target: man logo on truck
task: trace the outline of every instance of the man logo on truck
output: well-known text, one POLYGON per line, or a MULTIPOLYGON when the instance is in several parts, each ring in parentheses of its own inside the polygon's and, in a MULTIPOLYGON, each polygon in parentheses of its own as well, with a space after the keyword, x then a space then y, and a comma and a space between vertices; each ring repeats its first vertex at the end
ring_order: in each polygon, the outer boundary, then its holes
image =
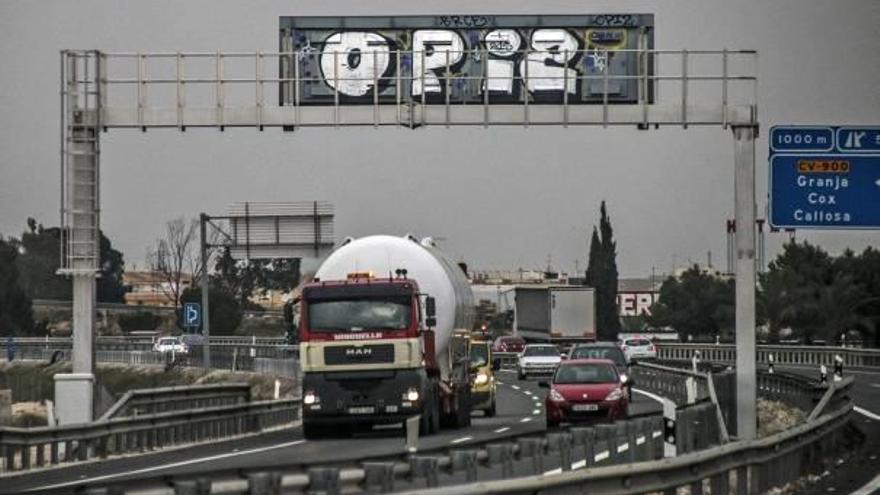
POLYGON ((372 355, 372 348, 361 348, 348 348, 345 353, 347 357, 352 358, 367 357, 372 355))

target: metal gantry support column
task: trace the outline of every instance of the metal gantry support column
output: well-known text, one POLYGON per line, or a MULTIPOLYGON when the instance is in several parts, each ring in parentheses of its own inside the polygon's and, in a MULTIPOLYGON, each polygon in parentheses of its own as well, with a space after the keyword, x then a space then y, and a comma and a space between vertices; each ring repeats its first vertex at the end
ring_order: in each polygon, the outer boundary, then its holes
POLYGON ((62 51, 61 56, 61 177, 62 183, 61 214, 61 268, 58 272, 72 277, 73 316, 72 329, 72 373, 55 375, 55 392, 56 416, 61 424, 90 422, 93 418, 94 376, 94 333, 96 294, 96 277, 100 260, 99 182, 100 148, 99 144, 103 73, 100 54, 96 51, 62 51))
POLYGON ((740 226, 748 226, 748 228, 738 228, 735 233, 736 257, 735 319, 736 323, 736 363, 737 435, 740 440, 750 440, 756 437, 757 425, 756 410, 757 388, 756 379, 755 292, 756 288, 755 231, 754 226, 756 217, 755 194, 755 140, 758 128, 754 125, 732 126, 735 144, 735 225, 740 226))
POLYGON ((207 234, 207 224, 210 218, 204 213, 200 213, 200 252, 201 274, 202 324, 203 343, 202 347, 203 351, 203 367, 207 369, 211 368, 210 339, 210 331, 209 288, 207 234))

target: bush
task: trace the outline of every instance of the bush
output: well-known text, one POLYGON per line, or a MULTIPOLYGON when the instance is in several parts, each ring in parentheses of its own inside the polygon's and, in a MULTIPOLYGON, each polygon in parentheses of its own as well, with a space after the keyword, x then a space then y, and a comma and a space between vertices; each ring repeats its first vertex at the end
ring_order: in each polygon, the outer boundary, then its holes
POLYGON ((147 311, 138 311, 137 313, 131 314, 123 314, 118 317, 118 322, 122 330, 126 333, 133 331, 150 330, 154 330, 161 324, 162 318, 157 314, 147 311))

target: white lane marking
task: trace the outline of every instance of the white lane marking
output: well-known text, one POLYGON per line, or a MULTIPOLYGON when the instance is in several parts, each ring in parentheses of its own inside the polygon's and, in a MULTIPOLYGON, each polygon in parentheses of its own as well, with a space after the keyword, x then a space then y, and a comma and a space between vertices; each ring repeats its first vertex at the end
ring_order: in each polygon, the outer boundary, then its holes
POLYGON ((584 468, 585 467, 587 462, 586 459, 585 459, 574 462, 571 466, 573 470, 578 469, 584 468))
POLYGON ((536 409, 532 411, 532 414, 535 415, 539 415, 540 413, 540 409, 536 409))
POLYGON ((503 427, 495 430, 494 429, 494 433, 502 433, 506 431, 510 430, 510 427, 503 427))
POLYGON ((645 443, 646 442, 646 438, 645 436, 641 436, 636 438, 636 445, 641 445, 645 443))
POLYGON ((504 382, 500 381, 501 380, 496 380, 496 383, 499 385, 504 385, 504 382))
POLYGON ((877 475, 876 477, 865 485, 854 492, 849 495, 869 495, 877 492, 875 491, 880 490, 880 475, 877 475))
POLYGON ((632 388, 632 391, 646 396, 662 404, 663 404, 669 399, 664 399, 664 398, 658 395, 640 389, 634 388, 632 388))
POLYGON ((516 385, 511 385, 511 389, 512 388, 515 390, 520 390, 520 387, 516 385))
POLYGON ((625 452, 629 450, 629 444, 627 443, 626 443, 619 445, 617 448, 617 452, 620 453, 625 452))
POLYGON ((466 436, 451 441, 450 443, 453 444, 455 444, 471 440, 474 438, 470 436, 466 436))
POLYGON ((656 431, 652 433, 652 438, 657 438, 661 436, 664 433, 660 431, 656 431))
POLYGON ((857 406, 853 408, 857 412, 867 417, 876 421, 880 421, 880 415, 877 414, 860 407, 857 406))
POLYGON ((609 451, 604 451, 595 455, 595 462, 599 462, 608 458, 610 455, 609 451))
POLYGON ((532 417, 524 417, 526 418, 522 418, 520 422, 523 423, 530 422, 532 419, 532 417))
POLYGON ((81 484, 82 482, 91 483, 116 478, 152 472, 164 469, 185 466, 199 463, 213 461, 243 455, 263 452, 285 448, 301 444, 306 442, 306 440, 298 440, 289 442, 230 453, 222 454, 201 458, 191 459, 183 461, 130 471, 111 474, 50 485, 31 488, 27 491, 41 491, 67 487, 81 484))
POLYGON ((561 466, 560 468, 558 468, 547 471, 546 471, 542 474, 546 476, 548 475, 552 475, 561 474, 562 472, 561 466))

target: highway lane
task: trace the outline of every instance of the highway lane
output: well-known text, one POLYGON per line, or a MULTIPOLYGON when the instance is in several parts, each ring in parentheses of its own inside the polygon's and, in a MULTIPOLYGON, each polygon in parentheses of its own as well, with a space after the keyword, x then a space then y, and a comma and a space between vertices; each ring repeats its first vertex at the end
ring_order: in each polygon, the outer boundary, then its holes
MULTIPOLYGON (((25 491, 45 491, 69 492, 85 484, 110 484, 160 476, 191 475, 207 472, 273 468, 295 469, 308 465, 337 463, 344 464, 368 457, 402 455, 405 451, 401 429, 383 429, 346 438, 333 438, 305 441, 299 427, 244 438, 90 463, 35 472, 2 479, 0 493, 17 493, 25 491)), ((514 373, 502 371, 498 375, 498 409, 495 417, 486 418, 479 412, 474 413, 472 426, 466 429, 446 430, 420 440, 420 450, 448 447, 463 447, 469 444, 541 432, 545 430, 543 401, 546 391, 538 387, 536 380, 518 381, 514 373)), ((643 414, 662 411, 660 404, 634 393, 631 414, 643 414)))

